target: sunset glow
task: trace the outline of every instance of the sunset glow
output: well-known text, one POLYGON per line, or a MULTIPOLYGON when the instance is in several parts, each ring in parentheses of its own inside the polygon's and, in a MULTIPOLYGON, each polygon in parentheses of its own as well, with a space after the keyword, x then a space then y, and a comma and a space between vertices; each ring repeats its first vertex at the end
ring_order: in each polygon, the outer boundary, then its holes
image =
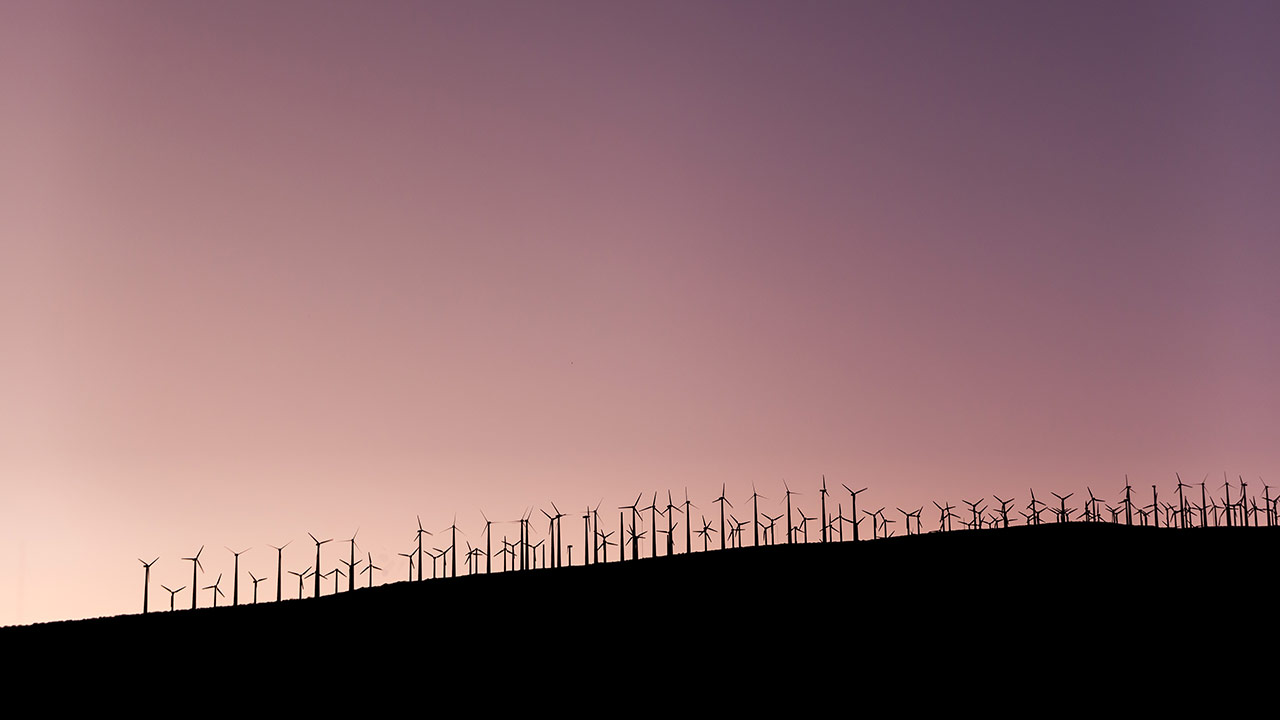
POLYGON ((488 515, 499 538, 528 507, 565 509, 567 540, 581 543, 583 508, 630 504, 638 493, 688 495, 710 519, 722 484, 739 507, 757 486, 776 515, 784 478, 813 515, 820 481, 868 488, 868 507, 931 507, 930 501, 1086 489, 1115 500, 1127 474, 1136 487, 1243 478, 1259 491, 1280 469, 1280 201, 1280 5, 1272 3, 1070 2, 683 2, 7 2, 0 6, 0 615, 0 625, 140 612, 143 559, 153 558, 151 607, 169 607, 160 585, 189 585, 189 557, 203 544, 206 573, 232 573, 231 545, 275 593, 275 545, 287 542, 286 571, 311 564, 309 532, 341 540, 355 533, 390 581, 402 579, 418 516, 436 536, 455 519, 474 544, 488 515))

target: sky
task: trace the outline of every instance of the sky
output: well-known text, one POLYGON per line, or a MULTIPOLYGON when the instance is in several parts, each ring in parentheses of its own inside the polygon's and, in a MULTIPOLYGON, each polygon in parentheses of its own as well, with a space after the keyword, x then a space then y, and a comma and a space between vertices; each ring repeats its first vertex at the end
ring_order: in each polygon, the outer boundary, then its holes
POLYGON ((740 514, 754 483, 777 516, 785 480, 805 514, 816 515, 819 483, 868 488, 859 505, 909 508, 965 499, 1093 492, 1114 503, 1127 477, 1138 487, 1241 477, 1257 490, 1280 469, 1280 202, 1280 5, 1263 2, 218 2, 12 2, 0 14, 0 625, 140 612, 144 559, 153 558, 151 606, 168 605, 160 585, 191 585, 189 556, 204 545, 202 586, 231 573, 231 548, 250 547, 241 568, 275 579, 274 545, 287 542, 286 571, 315 561, 307 534, 357 540, 385 571, 376 582, 400 579, 419 515, 438 548, 455 516, 464 542, 481 544, 482 512, 514 539, 516 517, 558 504, 579 563, 584 506, 609 518, 639 493, 687 494, 710 520, 722 485, 740 514))

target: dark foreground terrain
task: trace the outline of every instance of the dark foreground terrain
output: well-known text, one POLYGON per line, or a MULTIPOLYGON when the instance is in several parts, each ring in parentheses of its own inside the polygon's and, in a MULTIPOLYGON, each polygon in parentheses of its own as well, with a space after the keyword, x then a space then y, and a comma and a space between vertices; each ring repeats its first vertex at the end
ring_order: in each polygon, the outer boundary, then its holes
POLYGON ((955 693, 971 692, 978 708, 1012 693, 1074 702, 1112 692, 1114 702, 1153 682, 1174 690, 1182 683, 1243 682, 1250 673, 1276 678, 1274 581, 1280 528, 1217 528, 1180 530, 1072 523, 891 538, 887 540, 736 549, 593 566, 394 583, 318 599, 95 619, 0 629, 0 650, 19 665, 8 677, 14 688, 74 672, 80 677, 147 685, 149 697, 187 698, 191 683, 233 691, 231 678, 241 678, 237 697, 336 696, 353 705, 404 697, 444 695, 497 706, 539 698, 543 694, 628 704, 675 687, 692 703, 771 707, 817 702, 833 708, 874 696, 890 711, 898 701, 920 710, 928 697, 950 708, 969 702, 955 693))

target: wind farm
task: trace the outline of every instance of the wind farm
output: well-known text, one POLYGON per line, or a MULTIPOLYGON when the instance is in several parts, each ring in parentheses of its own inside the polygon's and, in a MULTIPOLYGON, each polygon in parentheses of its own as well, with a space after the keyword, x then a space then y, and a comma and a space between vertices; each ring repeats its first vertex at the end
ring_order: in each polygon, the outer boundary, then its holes
MULTIPOLYGON (((1148 608, 1143 617, 1156 624, 1183 622, 1190 612, 1208 615, 1269 602, 1270 574, 1256 572, 1280 551, 1280 526, 1269 486, 1257 499, 1238 484, 1209 501, 1222 509, 1217 523, 1183 525, 1201 507, 1193 502, 1184 514, 1165 512, 1158 525, 1118 522, 1092 511, 1075 514, 1070 493, 1058 495, 1057 522, 1041 524, 1011 522, 1006 509, 1018 498, 998 499, 1001 509, 981 512, 985 499, 963 501, 977 511, 959 528, 947 529, 949 501, 934 502, 945 511, 937 527, 911 529, 923 510, 902 511, 902 526, 889 528, 879 510, 875 539, 841 539, 842 508, 816 518, 798 512, 791 542, 779 541, 766 529, 758 546, 748 538, 746 519, 730 526, 737 539, 722 550, 709 544, 714 523, 702 517, 696 545, 674 543, 669 520, 650 510, 651 520, 627 527, 635 542, 655 530, 667 535, 666 547, 649 545, 637 558, 608 557, 613 531, 596 532, 591 542, 602 551, 594 562, 585 551, 558 564, 551 538, 560 532, 551 512, 546 535, 534 542, 533 528, 523 542, 542 549, 525 569, 505 564, 510 543, 504 543, 502 564, 490 566, 484 547, 469 547, 460 571, 417 579, 416 546, 397 554, 407 561, 408 574, 382 574, 371 553, 361 560, 364 586, 342 585, 344 558, 330 562, 331 567, 287 571, 298 579, 297 597, 272 603, 256 596, 259 578, 247 562, 254 591, 252 603, 220 603, 222 575, 206 586, 199 610, 177 609, 173 599, 185 588, 169 589, 170 611, 157 611, 144 603, 137 614, 2 628, 0 638, 7 645, 121 642, 125 637, 157 643, 177 633, 197 644, 277 633, 292 637, 325 627, 328 647, 338 652, 395 654, 391 645, 372 644, 362 632, 393 639, 404 619, 427 612, 460 618, 501 616, 513 597, 520 598, 521 612, 551 627, 584 627, 593 638, 606 639, 626 630, 628 617, 643 616, 660 628, 694 621, 712 642, 733 642, 737 624, 761 608, 780 613, 849 612, 876 620, 859 626, 864 643, 923 642, 934 627, 972 624, 999 629, 1011 614, 1066 617, 1084 627, 1107 621, 1116 606, 1148 608), (1170 580, 1194 567, 1240 579, 1229 584, 1170 580), (1115 573, 1091 565, 1101 555, 1142 566, 1143 572, 1115 573), (332 593, 306 593, 307 579, 333 577, 332 593), (1176 606, 1161 602, 1173 581, 1182 599, 1176 606), (675 588, 686 600, 674 603, 654 600, 675 588), (725 592, 748 591, 748 600, 725 602, 725 592), (604 605, 587 600, 597 594, 613 598, 604 605)), ((990 673, 1019 678, 1029 665, 1077 677, 1069 659, 1048 637, 1011 653, 1002 643, 965 651, 980 663, 952 669, 953 679, 976 679, 990 673)), ((471 629, 439 633, 452 652, 471 658, 474 648, 502 642, 498 623, 467 624, 471 629)), ((799 631, 756 637, 764 652, 823 653, 825 632, 799 631)), ((906 661, 914 650, 866 655, 846 654, 820 671, 878 672, 871 664, 906 661)), ((1216 638, 1184 641, 1189 649, 1241 649, 1241 643, 1216 638)), ((475 526, 521 524, 525 516, 492 520, 478 511, 475 526)), ((633 653, 639 662, 659 662, 663 653, 654 647, 633 653)), ((757 483, 741 493, 742 505, 763 500, 757 483)), ((575 665, 572 653, 550 655, 551 667, 575 665)), ((413 515, 404 530, 427 532, 413 515)), ((462 515, 441 530, 463 531, 462 515)), ((225 657, 216 652, 204 658, 210 669, 225 657)), ((1155 663, 1155 657, 1131 648, 1130 654, 1155 663)), ((733 492, 726 485, 717 497, 728 503, 733 492)), ((1088 508, 1104 500, 1089 489, 1088 508)), ((762 514, 773 525, 782 515, 770 516, 767 502, 762 514)), ((242 553, 231 553, 233 572, 242 553)), ((257 560, 267 572, 271 558, 257 560)))
MULTIPOLYGON (((679 510, 670 491, 665 509, 656 507, 656 492, 650 505, 640 509, 639 500, 620 509, 632 511, 631 523, 625 528, 632 542, 632 558, 618 557, 614 563, 675 556, 786 545, 858 545, 868 540, 859 540, 855 531, 846 542, 842 529, 845 523, 858 525, 844 516, 841 504, 831 513, 823 502, 818 517, 808 516, 799 508, 791 508, 793 495, 801 495, 783 480, 778 509, 786 508, 795 520, 785 541, 778 542, 772 528, 787 512, 774 517, 759 509, 759 501, 767 497, 758 492, 757 483, 750 484, 750 494, 739 501, 751 503, 754 517, 769 520, 763 531, 753 532, 750 544, 746 540, 746 526, 754 521, 729 518, 727 535, 734 539, 718 549, 710 547, 710 535, 720 534, 703 515, 697 535, 702 541, 700 549, 692 541, 693 533, 687 533, 683 545, 676 542, 674 513, 679 510), (660 546, 653 540, 643 552, 641 539, 663 534, 667 541, 660 546), (810 538, 809 522, 818 527, 810 538), (642 509, 650 512, 647 524, 642 509)), ((1122 519, 1117 508, 1108 516, 1095 509, 1104 500, 1087 487, 1088 498, 1079 509, 1068 504, 1075 493, 1050 492, 1058 501, 1053 525, 1106 526, 1185 531, 1193 537, 1205 537, 1232 527, 1257 531, 1248 536, 1265 545, 1280 531, 1280 495, 1272 497, 1269 485, 1264 483, 1261 497, 1247 495, 1247 483, 1241 475, 1234 501, 1231 481, 1223 482, 1221 496, 1202 496, 1201 504, 1180 497, 1180 505, 1165 504, 1162 513, 1151 512, 1150 524, 1141 516, 1136 523, 1129 513, 1122 519), (1206 513, 1204 503, 1214 511, 1206 513)), ((545 570, 573 568, 572 556, 567 563, 561 561, 558 546, 561 542, 560 518, 565 517, 551 501, 552 512, 542 511, 548 521, 544 538, 534 543, 535 526, 527 522, 528 514, 496 521, 478 510, 476 523, 479 534, 488 537, 494 525, 515 524, 523 527, 520 543, 502 542, 503 565, 495 571, 490 544, 472 547, 468 541, 463 563, 454 563, 446 571, 423 578, 421 537, 434 534, 423 526, 420 514, 413 517, 415 546, 397 554, 408 562, 404 582, 421 584, 425 581, 459 578, 459 565, 463 566, 462 576, 517 573, 532 569, 545 570), (516 552, 512 545, 524 546, 520 553, 529 557, 528 566, 506 565, 506 558, 516 552), (542 548, 541 556, 532 550, 542 548)), ((1016 498, 993 497, 1000 507, 992 510, 986 498, 961 501, 970 508, 968 519, 961 518, 959 530, 952 525, 951 502, 931 502, 941 513, 937 526, 926 531, 921 518, 923 506, 914 510, 895 509, 903 516, 901 529, 891 528, 884 507, 875 511, 863 511, 873 522, 872 542, 912 536, 936 535, 936 546, 944 550, 956 532, 1005 530, 1048 527, 1035 521, 1040 504, 1031 488, 1022 526, 1008 517, 1016 498)), ((323 598, 321 579, 334 577, 333 596, 344 592, 340 578, 348 578, 345 592, 353 592, 352 570, 364 563, 360 573, 368 575, 366 589, 375 586, 373 572, 383 570, 375 564, 371 552, 363 559, 354 559, 355 539, 349 539, 351 556, 321 564, 320 547, 327 542, 307 533, 317 549, 314 563, 303 570, 287 570, 298 579, 297 600, 323 598), (314 578, 312 594, 305 596, 305 580, 314 578)), ((577 565, 610 564, 607 552, 613 534, 585 524, 586 546, 592 550, 580 553, 577 565)), ((223 597, 221 571, 214 583, 200 588, 209 592, 207 601, 201 604, 197 593, 192 595, 192 608, 217 606, 217 598, 223 597)), ((139 560, 144 569, 144 593, 140 613, 150 613, 151 568, 162 558, 158 557, 149 562, 139 560)), ((228 550, 232 557, 233 591, 231 607, 239 606, 238 582, 242 555, 247 551, 228 550)), ((269 560, 259 561, 261 578, 248 568, 254 591, 253 605, 259 604, 257 585, 271 577, 269 560)), ((172 559, 192 562, 194 589, 201 571, 207 572, 200 560, 203 547, 193 556, 172 559)), ((285 550, 293 541, 289 540, 276 548, 275 568, 278 586, 285 550)), ((456 543, 456 534, 463 531, 455 514, 450 525, 439 529, 456 543)), ((713 502, 732 507, 727 482, 713 502)), ((437 548, 432 558, 456 557, 457 551, 453 544, 443 549, 437 548)), ((810 568, 810 572, 859 572, 858 567, 810 568)), ((1124 485, 1115 492, 1128 505, 1132 489, 1126 476, 1124 485)), ((1140 510, 1158 510, 1158 485, 1153 485, 1152 503, 1140 510)), ((824 475, 816 492, 825 496, 827 483, 824 475)), ((387 577, 378 579, 377 585, 393 584, 400 581, 387 577)), ((169 591, 172 611, 175 597, 184 587, 169 591)), ((182 579, 178 571, 170 571, 174 585, 182 579)), ((852 500, 869 488, 849 492, 852 500)), ((686 490, 685 507, 695 507, 686 490)), ((1162 533, 1150 537, 1169 538, 1176 533, 1162 533)), ((1186 486, 1175 473, 1179 489, 1186 486)), ((769 562, 776 562, 777 555, 769 555, 769 562)), ((809 568, 810 559, 800 563, 809 568)))

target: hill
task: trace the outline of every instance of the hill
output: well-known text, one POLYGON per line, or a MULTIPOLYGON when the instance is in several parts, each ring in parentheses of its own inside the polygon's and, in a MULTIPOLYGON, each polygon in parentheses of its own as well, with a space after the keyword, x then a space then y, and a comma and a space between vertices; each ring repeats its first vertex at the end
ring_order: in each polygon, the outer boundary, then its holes
MULTIPOLYGON (((996 678, 1035 684, 1112 675, 1126 683, 1180 669, 1187 662, 1268 645, 1272 579, 1280 528, 1157 529, 1090 523, 935 533, 873 541, 746 548, 604 564, 390 584, 313 599, 71 621, 1 629, 0 644, 9 653, 52 662, 73 655, 107 676, 134 666, 173 674, 224 673, 266 650, 270 662, 341 662, 353 672, 376 677, 399 676, 411 662, 425 682, 468 692, 504 688, 503 678, 536 688, 568 683, 596 697, 616 697, 623 685, 730 673, 738 684, 767 670, 768 683, 846 683, 854 677, 870 682, 903 672, 953 688, 996 678)), ((709 702, 710 686, 694 693, 709 702)))

